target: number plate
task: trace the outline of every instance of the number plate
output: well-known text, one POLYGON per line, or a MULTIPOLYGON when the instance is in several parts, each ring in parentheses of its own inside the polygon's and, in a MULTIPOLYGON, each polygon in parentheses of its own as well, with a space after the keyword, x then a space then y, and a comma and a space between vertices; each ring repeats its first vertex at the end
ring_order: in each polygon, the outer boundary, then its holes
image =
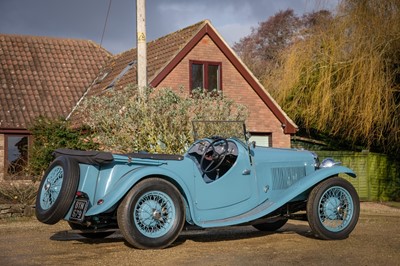
POLYGON ((70 220, 82 221, 86 212, 88 204, 88 200, 84 199, 76 199, 74 203, 74 204, 70 218, 70 220))

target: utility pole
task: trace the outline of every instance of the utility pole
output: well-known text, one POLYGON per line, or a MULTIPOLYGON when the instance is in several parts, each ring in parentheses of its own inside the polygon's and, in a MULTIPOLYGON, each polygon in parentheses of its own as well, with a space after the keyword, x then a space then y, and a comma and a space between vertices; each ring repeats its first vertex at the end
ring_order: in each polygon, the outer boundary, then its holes
POLYGON ((136 0, 137 12, 137 77, 139 93, 141 97, 145 95, 145 90, 147 86, 147 60, 146 27, 145 4, 145 0, 136 0))

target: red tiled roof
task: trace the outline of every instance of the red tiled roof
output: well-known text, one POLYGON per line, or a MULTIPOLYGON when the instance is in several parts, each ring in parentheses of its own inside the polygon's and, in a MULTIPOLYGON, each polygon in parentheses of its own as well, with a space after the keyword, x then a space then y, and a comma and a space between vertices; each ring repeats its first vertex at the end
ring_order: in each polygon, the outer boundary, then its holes
POLYGON ((96 77, 104 64, 111 58, 111 54, 91 41, 81 40, 12 35, 0 34, 0 129, 26 129, 34 118, 40 115, 44 115, 54 118, 68 115, 77 102, 96 77))
MULTIPOLYGON (((149 83, 153 80, 158 73, 162 70, 193 37, 198 32, 209 22, 207 21, 202 21, 195 24, 155 40, 147 43, 147 74, 149 83)), ((133 48, 114 57, 103 70, 100 74, 99 77, 107 76, 92 87, 88 93, 88 96, 93 95, 97 95, 106 89, 111 83, 124 69, 132 61, 136 62, 137 58, 137 49, 133 48)), ((123 88, 130 84, 137 84, 136 63, 134 63, 131 69, 117 81, 114 85, 115 88, 123 88)))

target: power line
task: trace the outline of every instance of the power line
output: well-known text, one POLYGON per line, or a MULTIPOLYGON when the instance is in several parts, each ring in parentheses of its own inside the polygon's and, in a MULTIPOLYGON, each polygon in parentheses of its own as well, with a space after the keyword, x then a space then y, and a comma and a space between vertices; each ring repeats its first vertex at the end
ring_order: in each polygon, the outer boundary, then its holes
POLYGON ((109 3, 106 17, 104 25, 102 34, 100 43, 100 47, 102 47, 102 44, 106 28, 108 19, 111 6, 112 0, 110 0, 109 3))

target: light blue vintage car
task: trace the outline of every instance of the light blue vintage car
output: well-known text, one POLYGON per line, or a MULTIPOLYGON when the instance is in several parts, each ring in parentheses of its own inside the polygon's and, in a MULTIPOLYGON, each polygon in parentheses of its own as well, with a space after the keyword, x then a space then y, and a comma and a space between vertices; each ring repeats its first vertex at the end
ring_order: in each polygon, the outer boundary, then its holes
POLYGON ((342 239, 347 238, 356 225, 359 215, 359 199, 355 189, 350 183, 337 175, 343 173, 355 178, 354 172, 329 158, 320 163, 316 154, 305 150, 258 147, 256 143, 249 143, 243 122, 215 122, 193 121, 195 135, 199 136, 199 131, 210 136, 197 138, 184 155, 152 154, 143 152, 127 154, 114 154, 106 152, 59 149, 54 152, 56 157, 47 170, 40 185, 36 202, 36 215, 39 221, 48 224, 54 224, 63 219, 77 232, 86 237, 93 238, 105 237, 119 229, 129 244, 139 249, 154 249, 167 247, 175 241, 185 224, 205 228, 239 225, 251 225, 262 231, 273 231, 279 229, 290 219, 307 219, 314 234, 321 239, 342 239), (211 133, 213 129, 219 130, 218 134, 211 133))

